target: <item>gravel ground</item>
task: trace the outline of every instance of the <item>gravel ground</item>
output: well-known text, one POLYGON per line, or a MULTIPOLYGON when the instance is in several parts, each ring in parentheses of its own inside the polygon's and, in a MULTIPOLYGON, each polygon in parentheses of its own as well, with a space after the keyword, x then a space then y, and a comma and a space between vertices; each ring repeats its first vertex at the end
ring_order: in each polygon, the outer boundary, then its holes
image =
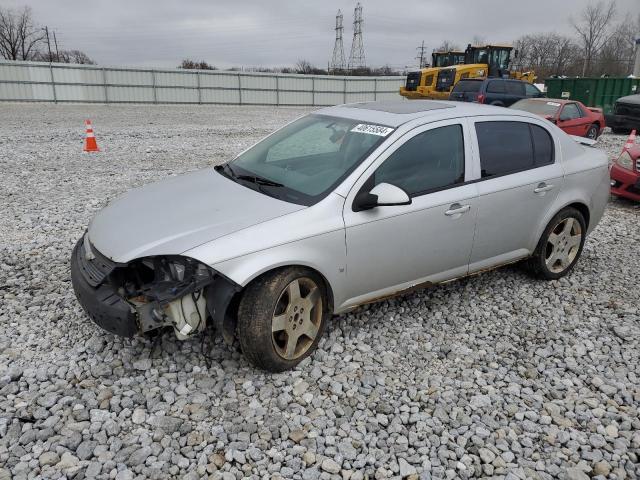
MULTIPOLYGON (((515 266, 371 305, 335 318, 317 352, 292 372, 271 375, 253 369, 238 352, 216 339, 177 341, 171 333, 152 339, 121 340, 101 331, 84 316, 72 293, 68 261, 71 249, 90 219, 106 201, 135 186, 226 160, 272 129, 307 111, 303 109, 235 107, 172 107, 0 104, 0 478, 226 478, 426 478, 640 478, 640 326, 638 296, 640 261, 640 208, 629 202, 614 200, 587 244, 581 260, 570 277, 554 282, 534 281, 515 266), (82 155, 83 119, 92 118, 102 154, 82 155)), ((615 155, 626 137, 605 134, 600 146, 615 155)))

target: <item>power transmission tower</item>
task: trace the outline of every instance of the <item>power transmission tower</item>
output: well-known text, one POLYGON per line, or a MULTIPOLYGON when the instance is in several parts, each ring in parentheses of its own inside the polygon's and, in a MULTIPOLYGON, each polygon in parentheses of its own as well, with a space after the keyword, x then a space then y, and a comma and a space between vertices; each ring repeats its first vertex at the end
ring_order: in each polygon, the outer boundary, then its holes
POLYGON ((360 3, 357 3, 354 12, 354 31, 352 44, 349 59, 349 64, 348 66, 349 70, 353 70, 366 67, 365 56, 362 35, 362 23, 363 25, 362 7, 360 3))
POLYGON ((425 67, 426 63, 425 54, 425 46, 424 41, 423 39, 421 46, 416 48, 419 52, 419 55, 415 58, 419 61, 419 65, 421 69, 422 68, 425 67))
POLYGON ((345 59, 343 43, 343 15, 339 9, 336 18, 336 25, 335 27, 336 35, 332 59, 330 67, 330 71, 334 73, 337 71, 341 71, 345 70, 345 59))

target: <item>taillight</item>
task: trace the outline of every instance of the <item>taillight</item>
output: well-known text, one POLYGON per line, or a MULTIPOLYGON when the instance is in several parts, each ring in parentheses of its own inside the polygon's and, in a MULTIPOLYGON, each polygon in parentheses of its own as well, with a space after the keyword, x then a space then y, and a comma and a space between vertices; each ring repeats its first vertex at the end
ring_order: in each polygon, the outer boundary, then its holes
POLYGON ((483 94, 477 94, 476 99, 477 102, 483 104, 485 100, 485 95, 483 94))

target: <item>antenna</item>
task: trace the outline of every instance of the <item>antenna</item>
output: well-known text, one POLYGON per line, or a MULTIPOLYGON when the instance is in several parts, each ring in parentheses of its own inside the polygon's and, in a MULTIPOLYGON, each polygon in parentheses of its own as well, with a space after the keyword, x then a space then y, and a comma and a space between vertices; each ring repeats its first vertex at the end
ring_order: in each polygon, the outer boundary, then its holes
POLYGON ((332 59, 329 71, 335 74, 336 72, 345 70, 345 59, 343 43, 343 15, 339 9, 336 16, 336 25, 335 27, 336 35, 332 59))
POLYGON ((363 25, 362 7, 360 3, 357 3, 354 12, 354 31, 353 38, 349 60, 349 64, 348 66, 349 70, 354 70, 366 67, 364 49, 362 35, 362 23, 363 25))

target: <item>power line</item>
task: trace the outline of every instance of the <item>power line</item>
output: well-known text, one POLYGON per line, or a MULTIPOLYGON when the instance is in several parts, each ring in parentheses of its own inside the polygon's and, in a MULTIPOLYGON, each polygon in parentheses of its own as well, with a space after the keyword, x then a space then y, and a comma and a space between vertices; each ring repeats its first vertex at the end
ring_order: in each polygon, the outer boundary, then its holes
POLYGON ((354 12, 354 32, 350 55, 348 69, 352 70, 366 67, 364 48, 362 34, 362 23, 363 25, 362 7, 360 3, 357 3, 354 12))
POLYGON ((336 25, 335 27, 336 35, 332 59, 330 69, 334 73, 337 71, 343 71, 345 68, 345 59, 343 43, 343 16, 340 9, 336 16, 336 25))

